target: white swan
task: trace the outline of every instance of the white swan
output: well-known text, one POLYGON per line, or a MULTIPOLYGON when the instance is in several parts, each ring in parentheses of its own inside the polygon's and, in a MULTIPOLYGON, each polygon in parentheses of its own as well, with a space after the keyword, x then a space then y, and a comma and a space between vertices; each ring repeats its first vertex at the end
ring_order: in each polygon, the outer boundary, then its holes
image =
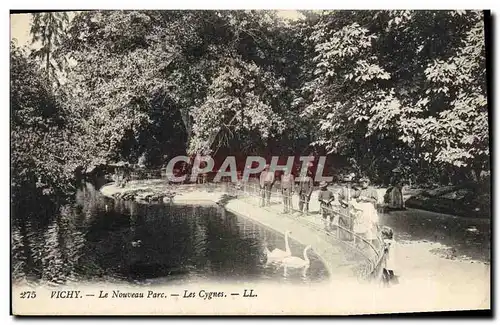
POLYGON ((285 251, 284 251, 280 249, 276 248, 272 251, 270 251, 267 247, 266 245, 265 250, 265 252, 267 256, 267 263, 271 262, 278 261, 282 260, 284 258, 289 257, 291 256, 291 252, 288 239, 288 235, 292 232, 286 230, 285 235, 285 251))
POLYGON ((304 259, 294 256, 290 256, 283 259, 282 262, 285 267, 294 268, 299 268, 306 267, 310 265, 310 261, 307 255, 307 251, 312 247, 309 245, 304 249, 303 253, 304 255, 304 259))

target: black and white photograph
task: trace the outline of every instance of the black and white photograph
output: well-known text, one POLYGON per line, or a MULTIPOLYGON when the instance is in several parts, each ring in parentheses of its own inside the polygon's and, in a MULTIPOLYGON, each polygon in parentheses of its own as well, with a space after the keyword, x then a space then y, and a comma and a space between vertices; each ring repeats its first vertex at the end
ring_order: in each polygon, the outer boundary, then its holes
POLYGON ((19 316, 94 315, 282 315, 334 316, 473 311, 491 312, 492 165, 491 154, 491 78, 492 18, 489 10, 368 10, 130 9, 97 10, 11 10, 9 55, 10 215, 11 314, 19 316))

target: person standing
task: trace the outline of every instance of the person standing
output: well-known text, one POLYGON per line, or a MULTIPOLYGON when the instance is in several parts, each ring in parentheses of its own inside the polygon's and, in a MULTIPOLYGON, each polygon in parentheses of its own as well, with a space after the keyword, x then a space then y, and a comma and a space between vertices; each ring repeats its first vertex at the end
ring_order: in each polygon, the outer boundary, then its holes
POLYGON ((364 236, 366 240, 373 243, 377 239, 378 225, 379 218, 376 207, 378 200, 378 195, 376 190, 369 186, 369 179, 365 177, 360 178, 361 188, 356 196, 357 207, 362 210, 359 220, 355 225, 354 232, 364 236))
POLYGON ((266 165, 264 169, 260 175, 260 182, 261 196, 260 205, 261 207, 270 205, 270 198, 271 194, 272 186, 275 180, 274 172, 269 170, 269 165, 266 165))
POLYGON ((355 191, 352 187, 352 183, 354 176, 353 172, 345 176, 342 180, 344 184, 339 193, 339 202, 341 206, 340 213, 338 220, 338 225, 340 226, 338 229, 338 235, 339 239, 349 241, 353 240, 352 232, 353 230, 353 218, 351 215, 351 207, 350 202, 356 195, 355 191))
MULTIPOLYGON (((247 193, 248 189, 248 185, 250 181, 250 176, 245 177, 247 178, 243 177, 242 179, 243 187, 243 192, 246 193, 247 193)), ((252 167, 251 165, 247 165, 246 167, 245 165, 245 169, 243 173, 244 174, 246 170, 250 169, 252 167)))
POLYGON ((403 183, 402 171, 400 167, 398 167, 392 170, 393 174, 391 181, 392 190, 390 191, 389 200, 389 208, 393 210, 401 210, 405 209, 402 191, 403 183))
POLYGON ((298 180, 299 207, 299 211, 303 214, 303 213, 308 214, 309 210, 309 203, 310 199, 313 189, 314 183, 311 174, 312 174, 310 170, 308 170, 306 176, 301 176, 298 180))
POLYGON ((289 213, 293 211, 292 204, 292 195, 294 192, 294 176, 289 172, 288 168, 285 168, 284 171, 283 175, 281 177, 281 191, 283 196, 283 200, 284 208, 283 213, 289 213))
POLYGON ((131 179, 131 175, 132 169, 128 162, 126 162, 124 166, 124 185, 126 185, 131 179))
POLYGON ((388 227, 384 226, 381 231, 382 237, 384 244, 384 253, 386 254, 385 261, 383 269, 383 279, 386 285, 397 284, 398 282, 397 276, 395 275, 396 263, 396 243, 394 239, 394 234, 392 229, 388 227))
POLYGON ((334 199, 334 195, 331 191, 327 189, 327 182, 320 182, 320 190, 318 194, 318 200, 320 203, 321 214, 322 214, 325 230, 330 230, 330 226, 334 216, 333 215, 332 204, 331 204, 334 199))

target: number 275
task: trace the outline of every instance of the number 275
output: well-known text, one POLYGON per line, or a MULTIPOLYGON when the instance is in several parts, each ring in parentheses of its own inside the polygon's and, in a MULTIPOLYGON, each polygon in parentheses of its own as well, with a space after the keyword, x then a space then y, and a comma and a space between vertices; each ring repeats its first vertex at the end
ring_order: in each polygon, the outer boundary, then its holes
POLYGON ((36 296, 36 292, 34 291, 25 291, 20 293, 20 298, 22 299, 26 299, 35 298, 36 296))

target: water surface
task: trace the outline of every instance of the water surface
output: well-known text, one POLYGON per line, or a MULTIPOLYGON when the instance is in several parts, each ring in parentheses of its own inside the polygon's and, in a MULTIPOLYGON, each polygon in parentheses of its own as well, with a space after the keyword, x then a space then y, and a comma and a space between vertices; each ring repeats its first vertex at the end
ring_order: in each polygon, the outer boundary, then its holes
MULTIPOLYGON (((242 217, 237 216, 216 205, 192 205, 142 204, 129 201, 122 201, 105 198, 89 184, 78 191, 74 203, 61 208, 59 214, 49 215, 41 211, 13 219, 13 276, 15 280, 23 279, 53 283, 66 283, 76 281, 114 281, 136 283, 193 283, 211 281, 230 283, 270 281, 276 283, 302 283, 319 282, 327 279, 327 271, 317 256, 310 251, 311 266, 306 270, 288 270, 285 276, 283 268, 265 264, 264 247, 285 249, 284 239, 282 235, 242 217)), ((293 255, 302 257, 304 246, 290 239, 290 244, 293 255)))

